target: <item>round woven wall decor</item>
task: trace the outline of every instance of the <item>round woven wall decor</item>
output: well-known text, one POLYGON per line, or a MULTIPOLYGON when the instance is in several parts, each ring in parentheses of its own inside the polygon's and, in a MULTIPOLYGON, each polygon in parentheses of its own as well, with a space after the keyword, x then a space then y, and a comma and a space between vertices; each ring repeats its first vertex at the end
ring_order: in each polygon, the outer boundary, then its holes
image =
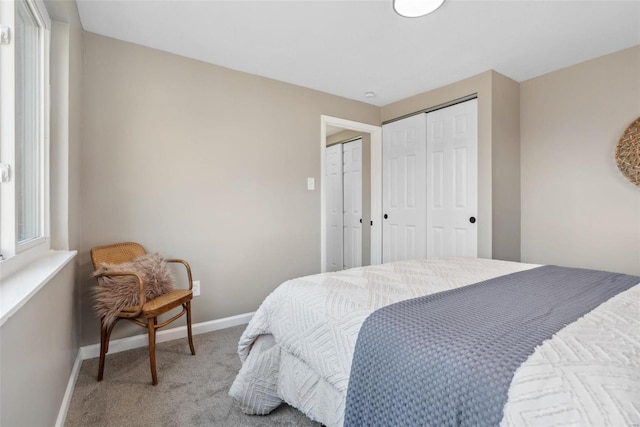
POLYGON ((616 161, 619 169, 623 175, 633 183, 640 187, 640 118, 638 118, 628 127, 619 140, 616 150, 616 161))

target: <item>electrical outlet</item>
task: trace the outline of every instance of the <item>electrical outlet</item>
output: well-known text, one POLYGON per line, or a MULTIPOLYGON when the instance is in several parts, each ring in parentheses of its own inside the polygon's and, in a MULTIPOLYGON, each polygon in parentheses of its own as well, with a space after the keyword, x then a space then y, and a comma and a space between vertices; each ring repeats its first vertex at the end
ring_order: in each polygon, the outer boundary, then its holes
POLYGON ((192 288, 193 296, 199 296, 200 294, 200 281, 193 281, 193 286, 192 288))

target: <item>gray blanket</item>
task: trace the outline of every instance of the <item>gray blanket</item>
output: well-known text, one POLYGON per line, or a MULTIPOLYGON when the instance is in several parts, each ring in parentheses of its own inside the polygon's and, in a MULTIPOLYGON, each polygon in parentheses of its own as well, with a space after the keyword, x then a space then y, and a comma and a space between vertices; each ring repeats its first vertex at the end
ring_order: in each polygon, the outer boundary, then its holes
POLYGON ((380 309, 369 316, 360 330, 353 359, 346 404, 345 427, 358 426, 495 426, 500 423, 510 384, 516 369, 532 354, 537 346, 561 329, 615 295, 639 283, 640 277, 589 270, 545 266, 496 278, 461 288, 400 302, 380 309))

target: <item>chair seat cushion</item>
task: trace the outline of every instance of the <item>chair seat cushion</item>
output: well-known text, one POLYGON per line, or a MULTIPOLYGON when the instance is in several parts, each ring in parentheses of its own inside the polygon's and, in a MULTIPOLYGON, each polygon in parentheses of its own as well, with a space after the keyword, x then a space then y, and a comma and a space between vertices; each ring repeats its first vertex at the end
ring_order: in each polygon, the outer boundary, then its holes
MULTIPOLYGON (((136 276, 106 276, 98 278, 98 283, 94 290, 94 307, 99 317, 103 317, 105 324, 110 324, 122 311, 125 315, 136 312, 135 306, 139 303, 139 286, 136 276)), ((143 281, 145 298, 149 302, 158 297, 171 292, 175 286, 175 279, 172 271, 163 257, 157 254, 145 254, 129 262, 114 264, 104 263, 94 272, 94 276, 113 273, 131 272, 140 275, 143 281)))
POLYGON ((165 294, 145 303, 142 312, 143 317, 148 318, 155 317, 171 309, 191 300, 192 298, 192 291, 187 289, 177 289, 165 294))

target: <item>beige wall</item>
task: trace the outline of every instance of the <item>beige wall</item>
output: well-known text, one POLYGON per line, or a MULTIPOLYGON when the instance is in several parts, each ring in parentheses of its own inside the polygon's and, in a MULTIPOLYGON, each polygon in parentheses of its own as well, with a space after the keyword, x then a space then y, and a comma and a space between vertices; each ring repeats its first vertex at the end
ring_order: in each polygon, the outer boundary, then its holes
MULTIPOLYGON (((321 114, 378 125, 380 109, 376 107, 292 85, 235 71, 85 32, 84 125, 82 160, 82 237, 81 254, 83 285, 82 344, 93 344, 99 341, 98 324, 92 311, 88 291, 92 284, 88 251, 94 245, 131 240, 141 242, 148 250, 186 259, 191 263, 195 280, 201 280, 202 295, 193 302, 194 323, 253 311, 276 286, 287 279, 320 271, 320 190, 306 190, 306 177, 315 177, 319 183, 320 161, 318 148, 321 114)), ((114 338, 145 331, 118 326, 114 331, 114 338)))
POLYGON ((78 349, 76 336, 77 324, 74 318, 74 300, 75 266, 70 262, 19 310, 3 324, 0 330, 1 343, 0 348, 0 426, 51 426, 55 423, 78 349))
POLYGON ((81 242, 82 221, 81 190, 81 164, 83 113, 82 101, 83 97, 84 61, 83 29, 81 25, 75 1, 66 7, 69 11, 69 18, 66 22, 70 22, 70 51, 69 76, 70 80, 69 91, 69 225, 69 248, 78 249, 81 242))
POLYGON ((511 180, 519 175, 519 163, 513 153, 517 151, 519 140, 517 132, 518 115, 508 112, 512 108, 517 107, 518 83, 511 80, 493 71, 483 73, 450 85, 405 99, 382 107, 382 121, 386 122, 409 114, 438 106, 477 93, 478 104, 478 256, 485 258, 497 258, 513 260, 519 260, 520 235, 514 232, 519 226, 519 200, 512 188, 505 188, 504 181, 511 180), (497 151, 505 147, 509 148, 509 154, 503 155, 497 151), (509 163, 496 167, 495 161, 509 163))
POLYGON ((51 80, 51 148, 50 152, 52 169, 51 194, 51 215, 52 247, 56 249, 74 249, 79 246, 81 229, 80 175, 83 75, 83 31, 75 1, 54 0, 45 2, 52 22, 51 80))
POLYGON ((51 213, 50 217, 51 237, 51 246, 58 249, 69 249, 69 199, 68 195, 69 177, 69 122, 68 118, 69 104, 69 24, 56 21, 52 21, 51 38, 50 79, 50 94, 52 106, 50 114, 50 163, 52 167, 50 171, 50 195, 51 213))
POLYGON ((492 153, 491 169, 492 181, 492 257, 496 259, 520 261, 521 257, 520 247, 521 221, 520 178, 520 84, 498 73, 492 72, 492 112, 491 117, 492 153))
POLYGON ((527 262, 556 264, 640 274, 640 189, 626 180, 617 169, 614 157, 617 141, 629 124, 640 116, 640 47, 635 47, 557 71, 525 82, 521 83, 522 185, 522 259, 527 262))

